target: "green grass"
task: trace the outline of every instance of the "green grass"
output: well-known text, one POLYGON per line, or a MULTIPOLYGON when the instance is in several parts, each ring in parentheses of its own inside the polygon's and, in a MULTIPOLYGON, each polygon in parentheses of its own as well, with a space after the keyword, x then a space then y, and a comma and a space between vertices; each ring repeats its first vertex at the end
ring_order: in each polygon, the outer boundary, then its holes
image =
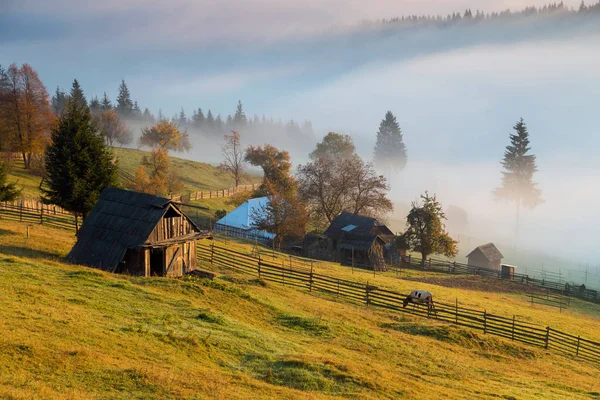
MULTIPOLYGON (((234 179, 229 175, 221 171, 214 165, 184 159, 177 156, 185 157, 185 153, 180 154, 176 153, 171 153, 170 158, 170 168, 176 171, 184 184, 182 195, 191 191, 199 191, 216 190, 234 186, 234 179)), ((149 155, 149 152, 140 150, 119 148, 112 148, 119 161, 119 167, 127 173, 133 175, 139 166, 144 155, 149 155)), ((240 184, 260 183, 261 177, 254 175, 246 175, 240 184)))
MULTIPOLYGON (((445 324, 358 305, 354 305, 261 281, 249 276, 219 270, 215 282, 196 278, 178 279, 127 277, 59 262, 74 241, 72 233, 34 225, 29 241, 24 238, 24 224, 0 221, 0 398, 115 399, 188 398, 192 399, 353 398, 357 399, 438 398, 465 399, 538 399, 579 399, 600 398, 598 368, 547 352, 445 324)), ((321 262, 314 268, 343 277, 373 281, 372 275, 321 262)), ((594 317, 572 310, 560 317, 582 321, 570 330, 588 333, 582 326, 589 325, 589 332, 597 330, 598 314, 594 317)), ((540 321, 552 318, 555 310, 531 309, 514 297, 508 298, 540 321)), ((403 290, 414 283, 386 275, 376 276, 377 283, 403 290)), ((501 293, 487 293, 488 298, 475 301, 491 309, 504 307, 501 293)), ((438 287, 431 287, 439 297, 463 296, 471 291, 438 287)), ((246 250, 249 245, 229 240, 226 245, 246 250)))
MULTIPOLYGON (((182 195, 192 191, 203 191, 223 189, 234 185, 234 179, 229 175, 223 172, 213 165, 189 160, 173 156, 173 153, 170 157, 170 167, 176 171, 183 183, 182 195)), ((9 173, 8 181, 18 181, 18 186, 23 188, 22 194, 27 197, 38 197, 40 193, 39 186, 41 178, 30 171, 24 169, 22 160, 15 160, 9 173)), ((135 174, 135 170, 139 167, 143 156, 150 153, 147 151, 137 150, 133 149, 113 148, 113 150, 118 159, 120 169, 130 176, 135 174)), ((255 175, 245 175, 241 184, 247 184, 260 183, 262 177, 255 175)), ((215 204, 222 200, 219 199, 215 204)))

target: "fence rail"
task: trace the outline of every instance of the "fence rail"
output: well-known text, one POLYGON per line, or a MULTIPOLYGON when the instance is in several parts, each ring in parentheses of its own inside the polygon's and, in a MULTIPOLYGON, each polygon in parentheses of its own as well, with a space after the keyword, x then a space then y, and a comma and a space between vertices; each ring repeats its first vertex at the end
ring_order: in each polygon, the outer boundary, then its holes
POLYGON ((67 229, 75 231, 77 222, 76 218, 73 214, 52 210, 52 205, 49 209, 45 207, 35 208, 27 207, 23 204, 15 205, 11 203, 0 203, 0 219, 10 220, 45 225, 57 228, 67 229))
POLYGON ((259 184, 253 184, 251 185, 241 185, 223 189, 219 190, 207 191, 199 191, 191 192, 187 194, 179 195, 172 195, 171 200, 183 203, 188 203, 197 200, 214 198, 229 197, 237 193, 252 190, 254 190, 259 187, 259 184))
POLYGON ((434 259, 428 259, 423 262, 419 257, 408 256, 402 256, 401 266, 405 268, 421 269, 454 274, 471 274, 511 281, 541 288, 572 297, 576 297, 585 300, 600 303, 600 291, 585 288, 584 286, 571 285, 546 279, 537 279, 525 274, 515 273, 509 276, 502 276, 501 271, 479 267, 461 263, 434 259))
POLYGON ((518 320, 514 316, 510 318, 460 306, 457 301, 453 304, 436 302, 433 309, 418 306, 403 308, 403 301, 407 294, 380 288, 376 286, 337 278, 316 273, 312 267, 278 265, 275 261, 268 261, 261 258, 215 245, 199 244, 197 256, 200 262, 206 265, 215 266, 253 275, 265 280, 311 292, 319 292, 346 299, 351 302, 427 317, 480 331, 507 339, 542 348, 600 365, 600 343, 589 340, 550 328, 518 320))

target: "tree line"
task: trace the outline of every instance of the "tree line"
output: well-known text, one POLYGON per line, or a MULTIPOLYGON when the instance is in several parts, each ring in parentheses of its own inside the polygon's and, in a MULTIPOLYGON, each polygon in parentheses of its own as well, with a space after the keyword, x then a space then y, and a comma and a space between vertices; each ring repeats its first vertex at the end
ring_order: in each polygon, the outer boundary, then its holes
MULTIPOLYGON (((169 120, 181 130, 189 130, 200 135, 220 139, 222 135, 233 130, 244 131, 249 138, 265 132, 270 132, 271 136, 286 135, 311 138, 315 135, 311 121, 307 120, 301 122, 291 119, 287 122, 264 115, 260 116, 256 114, 250 117, 246 115, 241 100, 237 102, 235 113, 222 117, 220 113, 215 114, 210 108, 204 110, 200 107, 193 110, 191 115, 187 114, 183 108, 169 119, 160 108, 156 116, 147 107, 142 110, 137 101, 133 100, 130 90, 123 78, 118 89, 118 95, 114 104, 105 91, 101 98, 94 96, 89 100, 89 106, 92 113, 99 116, 111 111, 117 113, 110 116, 110 120, 114 121, 117 114, 121 121, 131 124, 152 125, 160 121, 169 120)), ((56 115, 60 115, 65 108, 69 94, 57 87, 51 99, 52 112, 56 115)), ((125 133, 114 138, 112 143, 125 144, 130 144, 132 139, 125 133)))
POLYGON ((509 9, 497 12, 486 13, 482 10, 478 10, 467 9, 463 12, 454 12, 443 16, 439 14, 435 15, 411 15, 371 21, 362 21, 362 26, 388 26, 403 27, 426 26, 449 27, 459 24, 502 21, 515 21, 533 16, 553 18, 560 17, 600 16, 600 1, 589 5, 582 1, 578 8, 569 8, 562 1, 548 4, 541 7, 530 6, 518 11, 512 11, 509 9))

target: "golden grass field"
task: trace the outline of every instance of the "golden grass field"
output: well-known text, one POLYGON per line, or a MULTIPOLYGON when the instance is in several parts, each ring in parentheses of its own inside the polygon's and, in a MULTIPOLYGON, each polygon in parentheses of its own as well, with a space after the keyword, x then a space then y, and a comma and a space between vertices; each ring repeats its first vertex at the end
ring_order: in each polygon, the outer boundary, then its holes
MULTIPOLYGON (((115 275, 60 262, 75 240, 71 232, 35 225, 30 228, 30 239, 25 239, 25 225, 0 220, 0 399, 56 398, 61 399, 180 399, 310 399, 333 398, 374 399, 581 399, 600 398, 600 367, 477 332, 410 316, 341 302, 227 271, 219 271, 216 280, 145 278, 115 275)), ((556 309, 543 306, 531 307, 523 297, 514 293, 484 292, 406 281, 425 277, 421 271, 401 271, 398 279, 393 271, 379 275, 326 263, 316 263, 314 268, 320 272, 406 291, 416 285, 432 290, 439 301, 459 298, 462 304, 506 315, 515 313, 529 320, 598 340, 599 307, 574 301, 571 308, 560 315, 556 309)), ((224 245, 249 252, 250 246, 230 239, 224 245)))

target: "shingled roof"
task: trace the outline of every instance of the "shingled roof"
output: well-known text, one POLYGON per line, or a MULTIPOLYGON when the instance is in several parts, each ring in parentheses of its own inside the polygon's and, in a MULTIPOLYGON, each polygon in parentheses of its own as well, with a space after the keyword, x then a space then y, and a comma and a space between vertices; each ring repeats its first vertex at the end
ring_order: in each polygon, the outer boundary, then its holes
POLYGON ((501 253, 496 247, 493 243, 486 243, 488 244, 481 245, 476 248, 470 253, 467 256, 467 258, 471 256, 474 252, 479 251, 489 260, 492 261, 496 260, 500 260, 505 257, 501 254, 501 253))
MULTIPOLYGON (((165 214, 171 209, 183 214, 169 199, 142 193, 113 188, 106 188, 101 194, 99 200, 85 220, 79 232, 77 242, 66 258, 74 263, 97 267, 110 271, 114 271, 129 249, 139 249, 145 244, 153 230, 165 214)), ((191 224, 198 230, 196 225, 188 219, 191 224)))
POLYGON ((367 251, 371 249, 375 241, 379 241, 382 246, 385 245, 385 241, 379 236, 375 235, 360 235, 346 234, 342 236, 340 241, 339 248, 342 249, 360 251, 367 251))
POLYGON ((374 218, 362 216, 346 212, 342 212, 339 216, 335 218, 325 232, 325 235, 334 239, 338 239, 342 236, 342 232, 352 233, 352 235, 370 235, 373 228, 376 227, 381 227, 383 232, 380 234, 387 235, 394 235, 385 225, 374 218))

